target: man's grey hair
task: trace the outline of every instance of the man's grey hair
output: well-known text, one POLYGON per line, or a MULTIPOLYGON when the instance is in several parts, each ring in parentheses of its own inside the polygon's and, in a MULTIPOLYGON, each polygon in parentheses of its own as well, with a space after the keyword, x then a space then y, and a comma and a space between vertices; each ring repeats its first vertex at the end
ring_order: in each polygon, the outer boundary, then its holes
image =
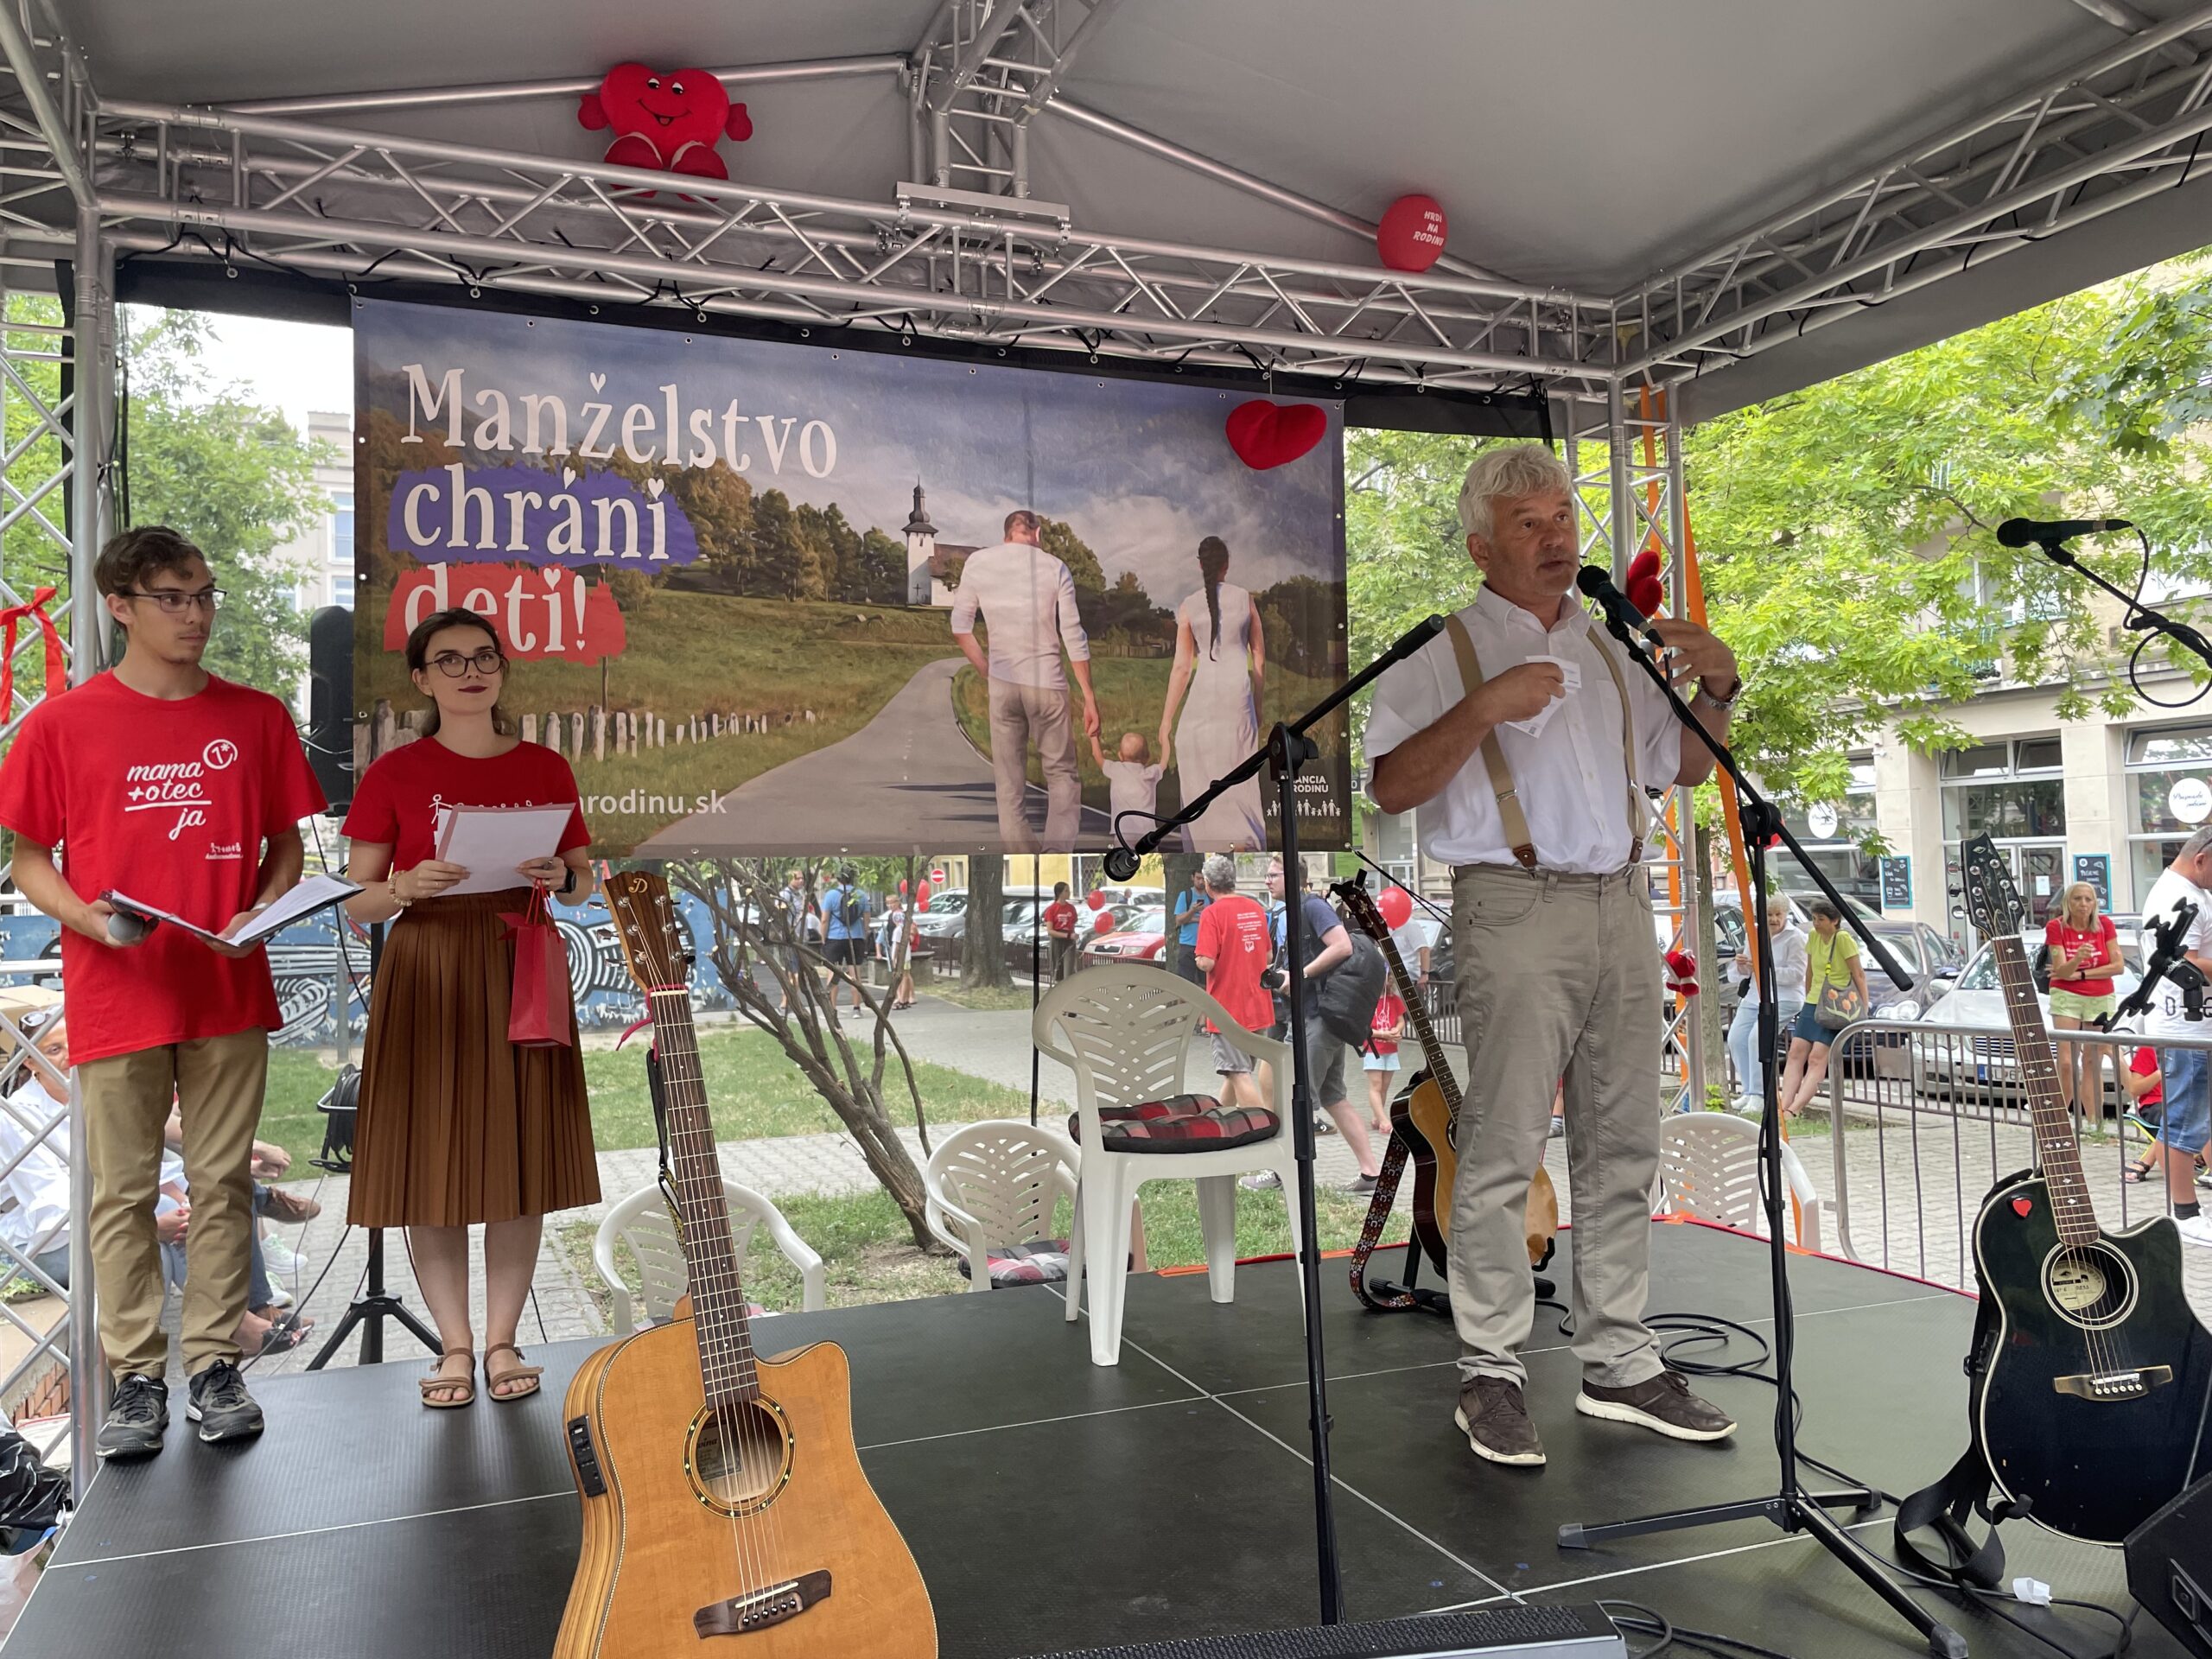
POLYGON ((1492 502, 1548 492, 1570 492, 1571 480, 1565 466, 1548 447, 1529 442, 1490 450, 1478 456, 1468 468, 1458 501, 1458 510, 1464 533, 1490 540, 1493 533, 1492 502))
POLYGON ((1217 853, 1206 856, 1203 867, 1204 880, 1210 890, 1226 893, 1235 890, 1236 880, 1236 869, 1234 859, 1228 855, 1217 853))
POLYGON ((2195 830, 2183 843, 2175 862, 2178 863, 2199 859, 2212 852, 2212 823, 2195 830))

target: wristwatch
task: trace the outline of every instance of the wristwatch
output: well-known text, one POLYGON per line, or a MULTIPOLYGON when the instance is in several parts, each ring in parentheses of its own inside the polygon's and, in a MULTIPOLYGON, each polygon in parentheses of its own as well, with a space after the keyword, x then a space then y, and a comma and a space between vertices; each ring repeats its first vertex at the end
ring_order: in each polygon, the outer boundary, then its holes
POLYGON ((574 867, 567 867, 562 886, 554 891, 555 895, 565 899, 573 896, 578 887, 578 873, 574 867))
POLYGON ((1743 683, 1739 672, 1727 696, 1724 697, 1715 695, 1705 682, 1700 681, 1696 697, 1714 709, 1724 713, 1732 709, 1740 696, 1743 683))

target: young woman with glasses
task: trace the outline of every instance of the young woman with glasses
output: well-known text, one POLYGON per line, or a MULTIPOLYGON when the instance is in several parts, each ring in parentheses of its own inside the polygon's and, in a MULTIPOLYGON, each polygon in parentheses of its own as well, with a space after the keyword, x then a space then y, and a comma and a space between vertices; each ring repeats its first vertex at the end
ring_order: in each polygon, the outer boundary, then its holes
POLYGON ((359 923, 393 922, 375 977, 360 1087, 348 1221, 355 1225, 406 1228, 416 1276, 440 1333, 442 1356, 420 1387, 425 1406, 453 1408, 474 1401, 475 1347, 469 1304, 468 1227, 485 1224, 486 1387, 493 1401, 512 1401, 537 1391, 539 1368, 527 1365, 515 1343, 546 1213, 596 1203, 600 1194, 581 1056, 575 1046, 523 1047, 506 1040, 515 947, 505 916, 524 910, 531 885, 565 899, 588 889, 588 833, 573 772, 556 751, 518 740, 498 705, 508 664, 490 623, 458 607, 429 616, 409 633, 404 656, 414 684, 434 705, 422 737, 379 757, 360 779, 343 831, 352 839, 348 877, 365 887, 346 907, 359 923), (574 807, 556 855, 520 864, 505 891, 448 894, 472 872, 434 855, 444 808, 561 805, 574 807))

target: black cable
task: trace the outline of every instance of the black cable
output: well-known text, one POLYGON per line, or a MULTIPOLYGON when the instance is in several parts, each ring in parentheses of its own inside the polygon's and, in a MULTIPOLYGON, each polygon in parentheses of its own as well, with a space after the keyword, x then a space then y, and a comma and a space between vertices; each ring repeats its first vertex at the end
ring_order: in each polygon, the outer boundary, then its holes
POLYGON ((1790 1656, 1742 1638, 1679 1626, 1656 1611, 1643 1605, 1616 1599, 1598 1599, 1595 1603, 1618 1629, 1658 1637, 1655 1644, 1635 1654, 1632 1659, 1652 1659, 1677 1645, 1716 1656, 1720 1659, 1738 1659, 1738 1656, 1751 1656, 1753 1659, 1793 1659, 1790 1656), (1612 1611, 1617 1608, 1628 1610, 1624 1614, 1612 1611))
MULTIPOLYGON (((2138 697, 2154 707, 2169 709, 2187 709, 2202 699, 2212 688, 2212 682, 2198 687, 2190 696, 2176 702, 2152 696, 2143 684, 2140 664, 2141 655, 2153 642, 2164 637, 2159 632, 2147 629, 2141 633, 2127 660, 2127 672, 2130 687, 2138 697)), ((2152 551, 2146 533, 2136 526, 2142 553, 2138 578, 2123 616, 2123 626, 2133 628, 2144 588, 2147 583, 2152 551)))

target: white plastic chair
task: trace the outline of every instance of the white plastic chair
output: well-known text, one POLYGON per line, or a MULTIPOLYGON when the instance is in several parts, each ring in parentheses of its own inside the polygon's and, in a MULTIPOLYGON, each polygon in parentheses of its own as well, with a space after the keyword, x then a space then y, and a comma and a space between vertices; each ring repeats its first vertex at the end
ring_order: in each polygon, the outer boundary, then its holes
POLYGON ((1075 1200, 1080 1155, 1073 1142, 1060 1130, 1024 1122, 992 1120, 962 1125, 940 1139, 925 1169, 925 1223, 933 1236, 969 1261, 970 1292, 991 1290, 989 1252, 1051 1236, 1058 1199, 1075 1200))
POLYGON ((1098 1366, 1118 1363, 1131 1230, 1131 1207, 1143 1182, 1165 1179, 1195 1179, 1212 1300, 1233 1301, 1236 1175, 1268 1169, 1278 1175, 1294 1239, 1300 1230, 1297 1178, 1289 1131, 1291 1075, 1287 1046, 1243 1029, 1205 991, 1147 964, 1111 964, 1086 969, 1052 988, 1033 1018, 1033 1040, 1042 1052, 1070 1067, 1076 1075, 1081 1160, 1075 1224, 1071 1240, 1066 1319, 1077 1319, 1085 1262, 1096 1264, 1090 1286, 1091 1357, 1098 1366), (1234 1048, 1272 1065, 1273 1109, 1283 1127, 1268 1140, 1212 1151, 1154 1154, 1107 1150, 1102 1135, 1101 1110, 1173 1096, 1185 1091, 1188 1056, 1201 1018, 1210 1018, 1234 1048))
MULTIPOLYGON (((1688 1112, 1668 1116, 1662 1122, 1660 1170, 1665 1210, 1763 1235, 1766 1218, 1760 1195, 1757 1124, 1731 1115, 1713 1112, 1688 1112)), ((1785 1142, 1782 1148, 1782 1163, 1791 1196, 1797 1204, 1797 1243, 1807 1250, 1821 1249, 1822 1204, 1794 1148, 1785 1142)))
MULTIPOLYGON (((615 1334, 628 1335, 636 1329, 635 1300, 641 1298, 646 1319, 656 1322, 669 1319, 688 1285, 688 1268, 661 1189, 656 1184, 636 1191, 614 1204, 603 1220, 594 1239, 594 1261, 597 1272, 612 1293, 615 1334), (617 1270, 614 1251, 617 1238, 628 1244, 643 1283, 634 1294, 617 1270)), ((796 1234, 780 1211, 765 1197, 725 1178, 722 1184, 730 1214, 732 1243, 739 1260, 745 1258, 755 1225, 766 1225, 776 1247, 802 1274, 804 1311, 826 1307, 826 1272, 822 1258, 796 1234)))

